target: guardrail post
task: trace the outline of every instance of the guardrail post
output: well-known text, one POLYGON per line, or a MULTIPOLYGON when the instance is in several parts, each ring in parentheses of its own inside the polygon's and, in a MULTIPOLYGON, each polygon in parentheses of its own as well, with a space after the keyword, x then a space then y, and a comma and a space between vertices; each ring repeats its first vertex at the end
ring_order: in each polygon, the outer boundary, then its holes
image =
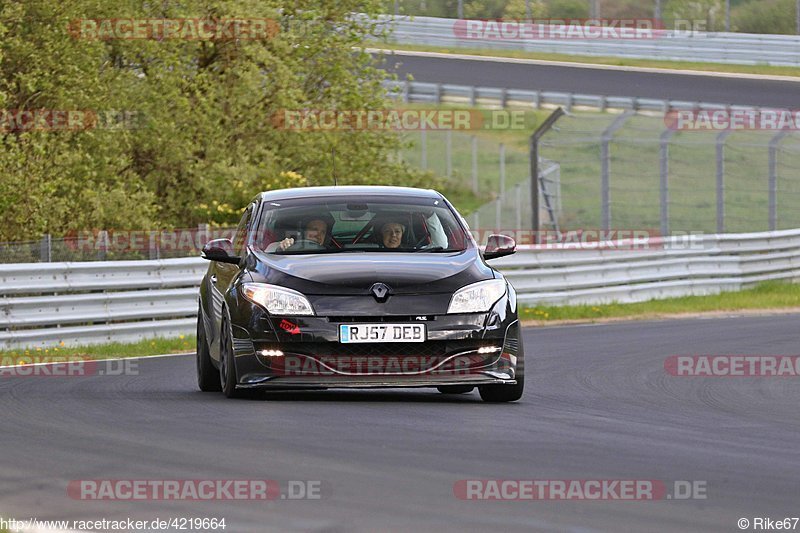
POLYGON ((470 89, 471 89, 470 94, 470 104, 472 107, 476 106, 477 100, 476 86, 471 86, 470 89))
POLYGON ((411 82, 407 80, 403 81, 402 98, 404 103, 408 103, 410 98, 409 95, 411 88, 411 82))
POLYGON ((440 104, 441 102, 442 88, 442 84, 440 83, 436 83, 435 85, 434 96, 434 100, 436 104, 440 104))
POLYGON ((479 191, 478 178, 478 141, 477 136, 473 135, 471 137, 471 156, 472 178, 472 189, 473 193, 477 195, 479 191))
POLYGON ((50 233, 43 235, 40 242, 40 251, 39 258, 40 262, 52 262, 52 239, 50 233))
POLYGON ((504 143, 500 143, 499 148, 499 158, 500 196, 505 194, 506 164, 506 152, 504 143))
POLYGON ((108 232, 106 230, 102 230, 98 232, 97 239, 97 256, 98 260, 105 260, 106 258, 107 250, 109 246, 108 232))
POLYGON ((501 108, 506 108, 507 106, 507 97, 508 99, 507 93, 507 89, 502 87, 500 97, 500 104, 501 108))
POLYGON ((427 139, 426 130, 422 129, 420 132, 421 154, 421 166, 423 170, 427 170, 427 139))
POLYGON ((445 149, 446 171, 446 175, 448 178, 452 176, 452 129, 447 129, 445 133, 445 149))
POLYGON ((721 131, 716 138, 716 201, 717 205, 716 228, 716 232, 720 234, 725 232, 725 208, 724 183, 725 167, 724 156, 725 142, 727 138, 732 132, 732 130, 721 131))
POLYGON ((775 231, 777 227, 777 157, 778 145, 785 136, 789 134, 789 130, 783 130, 773 136, 769 143, 769 176, 768 180, 769 198, 769 231, 775 231))
POLYGON ((660 157, 659 161, 660 173, 660 232, 662 236, 667 236, 669 232, 669 189, 668 185, 669 171, 669 141, 675 130, 667 130, 663 131, 660 137, 660 157))
POLYGON ((196 241, 198 250, 202 250, 203 246, 209 241, 209 225, 205 223, 199 223, 198 226, 198 230, 197 237, 196 241))
MULTIPOLYGON (((540 228, 539 213, 539 170, 538 166, 539 162, 539 141, 543 135, 549 131, 558 119, 566 113, 560 106, 552 113, 548 117, 534 132, 529 139, 530 190, 532 217, 533 243, 538 245, 540 228)), ((518 209, 518 216, 517 229, 521 229, 521 222, 519 219, 519 206, 518 209)), ((518 194, 518 203, 521 201, 518 194)))
POLYGON ((499 230, 502 224, 501 220, 502 216, 502 205, 505 195, 505 145, 500 142, 499 149, 499 192, 496 203, 495 228, 499 230))
POLYGON ((541 107, 541 91, 537 90, 535 91, 534 92, 534 97, 533 104, 536 109, 540 109, 541 107))
POLYGON ((625 121, 636 113, 631 111, 627 111, 615 119, 612 123, 601 135, 601 219, 602 229, 606 231, 610 231, 611 222, 610 199, 610 142, 615 132, 624 125, 625 121))
POLYGON ((157 236, 157 232, 153 231, 149 231, 148 246, 149 259, 153 260, 158 259, 160 254, 159 249, 157 236))

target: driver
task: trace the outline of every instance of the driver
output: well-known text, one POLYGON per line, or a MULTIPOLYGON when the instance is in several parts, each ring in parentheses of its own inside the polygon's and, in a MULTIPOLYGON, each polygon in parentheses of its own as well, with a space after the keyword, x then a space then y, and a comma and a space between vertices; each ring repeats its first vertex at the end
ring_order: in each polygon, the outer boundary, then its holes
MULTIPOLYGON (((327 221, 322 218, 312 218, 306 221, 304 235, 304 239, 315 243, 321 246, 325 246, 326 238, 329 230, 327 221)), ((285 251, 295 243, 294 237, 287 237, 278 244, 278 250, 285 251)))
POLYGON ((405 232, 405 225, 396 220, 389 220, 382 224, 379 228, 381 243, 383 247, 392 249, 401 247, 403 236, 405 232))

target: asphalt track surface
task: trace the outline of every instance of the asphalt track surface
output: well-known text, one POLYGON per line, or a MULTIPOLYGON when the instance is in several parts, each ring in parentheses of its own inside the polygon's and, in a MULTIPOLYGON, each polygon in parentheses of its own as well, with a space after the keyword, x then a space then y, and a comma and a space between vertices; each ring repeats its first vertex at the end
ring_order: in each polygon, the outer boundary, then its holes
POLYGON ((737 531, 738 518, 799 516, 800 512, 799 378, 693 378, 669 376, 663 369, 664 358, 673 354, 798 354, 799 315, 525 328, 527 391, 520 403, 499 405, 482 404, 476 392, 454 398, 423 390, 275 393, 258 399, 226 400, 218 393, 200 393, 195 389, 193 356, 141 360, 137 375, 74 377, 0 378, 2 441, 0 465, 0 517, 60 519, 226 517, 226 531, 298 530, 311 531, 385 530, 400 531, 531 531, 737 531), (321 480, 323 489, 321 500, 256 502, 130 501, 103 502, 71 500, 65 491, 70 479, 205 479, 321 480), (682 501, 465 501, 454 498, 453 485, 458 479, 638 479, 706 481, 708 499, 682 501))
POLYGON ((640 97, 686 101, 796 109, 800 108, 800 81, 771 80, 692 75, 673 73, 657 73, 546 65, 510 63, 468 59, 427 57, 389 54, 381 67, 399 75, 400 80, 411 74, 416 81, 517 89, 565 92, 595 95, 640 97))

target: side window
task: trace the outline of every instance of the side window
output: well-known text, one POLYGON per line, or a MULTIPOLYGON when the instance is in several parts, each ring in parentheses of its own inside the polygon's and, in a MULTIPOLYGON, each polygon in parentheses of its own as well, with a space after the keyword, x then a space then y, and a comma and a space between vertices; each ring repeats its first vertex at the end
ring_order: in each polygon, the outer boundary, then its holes
POLYGON ((241 256, 244 252, 245 245, 248 241, 247 237, 248 227, 254 211, 255 204, 250 204, 243 215, 236 232, 233 243, 234 252, 241 256))

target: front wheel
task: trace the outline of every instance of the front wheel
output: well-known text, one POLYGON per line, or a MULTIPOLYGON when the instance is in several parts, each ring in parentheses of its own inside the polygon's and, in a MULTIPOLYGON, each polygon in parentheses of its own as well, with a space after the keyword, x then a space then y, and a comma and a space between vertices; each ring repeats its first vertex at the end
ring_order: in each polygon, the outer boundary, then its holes
POLYGON ((242 391, 236 388, 237 379, 232 346, 231 334, 227 318, 223 318, 221 335, 220 340, 220 367, 219 371, 221 391, 229 398, 237 398, 242 397, 242 391))
POLYGON ((492 403, 511 402, 519 400, 523 394, 524 384, 524 376, 520 373, 516 378, 517 383, 514 385, 484 385, 478 387, 480 396, 484 401, 492 403))
POLYGON ((219 372, 212 363, 205 333, 205 329, 203 322, 202 307, 198 311, 196 343, 196 357, 197 379, 199 389, 204 392, 221 391, 221 386, 219 372))
POLYGON ((524 384, 524 353, 520 337, 519 352, 517 355, 517 366, 515 374, 516 381, 516 385, 483 385, 478 387, 480 396, 484 401, 492 403, 511 402, 519 400, 523 394, 524 384))

